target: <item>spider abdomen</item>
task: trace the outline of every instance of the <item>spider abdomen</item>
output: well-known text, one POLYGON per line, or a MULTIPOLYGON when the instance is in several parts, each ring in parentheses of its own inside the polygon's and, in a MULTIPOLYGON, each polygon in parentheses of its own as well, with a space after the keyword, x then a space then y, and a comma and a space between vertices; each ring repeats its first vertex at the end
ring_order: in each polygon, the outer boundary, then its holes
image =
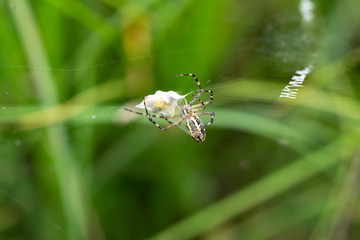
POLYGON ((195 115, 191 116, 186 119, 186 126, 189 131, 190 134, 193 138, 195 140, 198 142, 203 142, 205 139, 206 134, 205 132, 205 128, 203 123, 199 117, 195 115))

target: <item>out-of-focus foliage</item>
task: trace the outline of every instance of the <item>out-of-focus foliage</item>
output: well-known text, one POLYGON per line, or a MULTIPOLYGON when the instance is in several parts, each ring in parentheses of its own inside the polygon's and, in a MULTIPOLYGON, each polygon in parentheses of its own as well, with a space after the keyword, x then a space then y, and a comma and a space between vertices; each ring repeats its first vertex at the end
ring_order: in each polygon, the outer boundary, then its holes
POLYGON ((94 1, 62 0, 0 0, 0 239, 14 240, 33 239, 97 239, 150 239, 154 240, 191 239, 293 239, 360 239, 360 213, 359 205, 360 161, 359 143, 360 137, 359 83, 360 79, 360 20, 358 0, 300 0, 296 1, 270 0, 251 1, 241 0, 218 1, 212 0, 116 0, 94 1), (171 78, 182 73, 195 73, 204 87, 214 92, 214 102, 205 110, 215 112, 215 123, 206 128, 208 138, 201 145, 177 127, 162 132, 146 118, 124 111, 124 107, 134 107, 143 97, 160 90, 185 94, 199 89, 192 78, 171 78), (293 87, 293 99, 279 96, 305 68, 311 69, 300 86, 293 87))

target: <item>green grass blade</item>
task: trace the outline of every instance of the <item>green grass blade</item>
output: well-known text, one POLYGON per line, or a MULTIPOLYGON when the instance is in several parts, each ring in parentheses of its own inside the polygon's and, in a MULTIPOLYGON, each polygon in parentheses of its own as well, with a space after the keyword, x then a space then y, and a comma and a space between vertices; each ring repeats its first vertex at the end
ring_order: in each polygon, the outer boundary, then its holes
MULTIPOLYGON (((50 155, 49 159, 54 166, 57 182, 61 196, 64 214, 66 216, 67 228, 69 235, 74 236, 75 239, 83 239, 86 235, 87 230, 86 204, 84 196, 84 190, 81 184, 81 180, 77 172, 75 162, 65 129, 63 125, 49 127, 45 132, 46 139, 44 143, 50 155)), ((36 92, 39 97, 39 102, 45 106, 51 106, 58 103, 55 80, 50 71, 36 71, 35 68, 40 66, 46 68, 50 67, 41 37, 34 15, 29 2, 25 0, 16 4, 16 9, 12 8, 9 2, 9 8, 17 30, 19 34, 26 56, 30 66, 34 67, 31 71, 34 83, 36 87, 36 92)))

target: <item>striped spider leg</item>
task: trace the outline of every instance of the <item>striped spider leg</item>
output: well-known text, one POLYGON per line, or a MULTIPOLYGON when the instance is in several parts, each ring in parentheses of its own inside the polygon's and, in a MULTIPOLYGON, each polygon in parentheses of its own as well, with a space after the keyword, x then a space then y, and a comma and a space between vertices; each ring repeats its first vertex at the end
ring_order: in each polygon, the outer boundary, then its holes
MULTIPOLYGON (((206 106, 206 105, 201 99, 196 96, 192 96, 195 97, 200 103, 196 105, 193 105, 192 107, 192 111, 195 112, 201 111, 205 110, 206 106)), ((211 117, 210 121, 206 124, 204 125, 207 126, 213 123, 215 114, 214 112, 199 112, 201 113, 197 113, 195 114, 202 115, 211 115, 211 117)), ((210 101, 206 101, 208 102, 210 101)), ((210 103, 206 103, 208 104, 210 103)))
POLYGON ((168 119, 171 118, 175 118, 180 117, 180 114, 178 114, 171 116, 165 116, 161 114, 162 115, 149 114, 146 104, 145 98, 144 96, 143 100, 146 113, 139 112, 126 108, 124 108, 125 110, 139 115, 146 116, 149 120, 151 122, 155 125, 162 130, 166 130, 170 128, 179 124, 180 124, 181 121, 179 121, 184 119, 180 119, 174 122, 172 122, 168 119), (170 125, 166 127, 163 127, 161 126, 151 118, 158 118, 166 120, 170 125))
POLYGON ((153 115, 148 113, 148 110, 146 104, 145 97, 143 98, 144 102, 144 105, 146 113, 145 115, 149 120, 151 122, 155 125, 162 130, 166 130, 174 126, 176 126, 181 123, 182 119, 183 120, 185 119, 181 118, 178 120, 174 122, 172 122, 167 118, 176 118, 181 116, 181 114, 178 114, 171 116, 166 117, 162 115, 153 115), (161 127, 157 122, 152 119, 152 117, 156 117, 164 119, 169 123, 172 123, 166 127, 161 127))
MULTIPOLYGON (((179 77, 185 76, 189 76, 193 77, 197 84, 200 89, 201 90, 195 91, 198 92, 196 96, 189 102, 189 105, 191 105, 197 100, 198 100, 202 93, 207 92, 210 94, 210 100, 203 102, 202 106, 205 105, 211 104, 213 101, 213 91, 211 90, 204 90, 201 84, 197 78, 194 74, 190 73, 191 74, 182 74, 174 76, 174 78, 179 77)), ((192 107, 197 107, 197 105, 195 105, 192 107)))

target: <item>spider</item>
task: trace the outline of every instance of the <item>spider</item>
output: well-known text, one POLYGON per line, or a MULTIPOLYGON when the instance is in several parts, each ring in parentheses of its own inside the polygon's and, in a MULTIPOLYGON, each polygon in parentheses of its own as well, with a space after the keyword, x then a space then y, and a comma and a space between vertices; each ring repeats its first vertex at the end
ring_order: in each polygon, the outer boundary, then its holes
POLYGON ((145 113, 137 112, 127 108, 125 110, 141 115, 145 116, 155 125, 162 130, 166 130, 174 126, 179 126, 182 121, 186 120, 186 127, 189 133, 194 140, 201 143, 205 140, 206 133, 205 132, 205 127, 213 123, 215 114, 214 112, 199 112, 205 110, 206 105, 213 103, 213 94, 212 90, 204 90, 197 78, 194 74, 188 73, 190 74, 182 74, 174 76, 174 77, 190 76, 194 78, 200 89, 194 92, 198 92, 194 97, 188 104, 185 98, 185 105, 177 104, 177 105, 180 110, 179 114, 169 116, 149 114, 144 97, 144 103, 145 113), (151 118, 160 118, 166 120, 170 125, 163 127, 161 126, 155 121, 151 118), (198 115, 211 115, 211 119, 208 123, 204 124, 198 115), (201 94, 207 91, 210 95, 210 100, 203 102, 200 98, 201 94), (179 117, 181 118, 173 122, 168 119, 171 118, 177 118, 179 117), (197 104, 193 104, 197 100, 200 102, 197 104))

